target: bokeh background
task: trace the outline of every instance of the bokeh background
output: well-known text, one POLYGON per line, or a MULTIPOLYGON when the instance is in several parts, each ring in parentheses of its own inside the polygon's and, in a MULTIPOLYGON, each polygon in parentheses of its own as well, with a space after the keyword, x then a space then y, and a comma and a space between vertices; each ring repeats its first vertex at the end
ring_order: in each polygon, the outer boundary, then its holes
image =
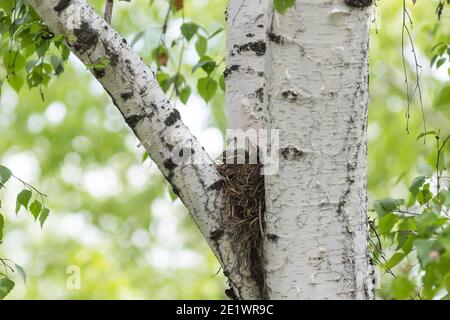
MULTIPOLYGON (((9 299, 224 299, 225 280, 214 257, 179 200, 173 200, 162 175, 150 159, 142 161, 144 152, 99 84, 76 58, 71 57, 64 73, 52 81, 44 91, 46 101, 42 101, 38 90, 22 90, 19 94, 5 86, 0 99, 0 162, 8 167, 17 175, 48 195, 45 205, 51 209, 51 215, 42 230, 27 212, 14 213, 15 196, 21 189, 21 184, 12 181, 0 195, 6 220, 6 237, 0 247, 0 256, 12 259, 26 269, 28 276, 27 286, 16 275, 16 286, 9 299), (67 285, 69 266, 79 266, 81 273, 81 288, 72 291, 67 285)), ((373 15, 370 57, 371 69, 370 87, 371 93, 368 134, 369 148, 369 202, 387 196, 405 196, 410 180, 419 174, 430 174, 433 169, 435 146, 432 140, 425 145, 415 139, 423 130, 421 109, 416 98, 411 107, 410 134, 406 132, 406 104, 401 54, 402 13, 401 2, 384 0, 377 3, 373 15)), ((450 89, 448 63, 437 70, 429 67, 433 46, 441 41, 450 42, 450 28, 448 11, 438 23, 435 11, 437 1, 419 0, 414 7, 409 5, 414 24, 412 32, 422 73, 421 81, 426 122, 430 130, 441 130, 442 135, 450 133, 450 89)), ((135 0, 116 4, 112 26, 131 42, 146 62, 153 66, 152 51, 160 41, 161 29, 167 10, 167 0, 135 0), (145 32, 137 41, 133 41, 139 32, 145 32)), ((218 91, 216 97, 207 104, 194 92, 186 105, 174 99, 183 119, 214 158, 222 152, 226 122, 224 111, 224 92, 218 91)), ((166 40, 167 44, 179 37, 182 21, 192 20, 211 32, 225 26, 224 15, 226 0, 185 0, 184 19, 180 14, 170 19, 166 40)), ((191 72, 198 59, 193 42, 184 50, 182 72, 195 88, 195 79, 202 76, 203 71, 191 72)), ((220 63, 225 53, 225 32, 221 32, 209 44, 208 55, 220 63)), ((406 64, 411 77, 415 74, 410 45, 406 43, 406 64)), ((169 59, 177 59, 180 49, 175 47, 169 50, 169 59)), ((88 1, 101 12, 103 1, 88 1)), ((383 298, 383 285, 390 280, 383 275, 380 294, 383 298)), ((168 68, 176 68, 177 63, 169 61, 168 68)))

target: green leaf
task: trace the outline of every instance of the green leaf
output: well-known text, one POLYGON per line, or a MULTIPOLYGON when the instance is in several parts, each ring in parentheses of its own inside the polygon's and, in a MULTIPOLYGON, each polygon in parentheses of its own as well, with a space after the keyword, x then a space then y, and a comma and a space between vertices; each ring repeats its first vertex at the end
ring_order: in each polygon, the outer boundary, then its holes
POLYGON ((14 288, 15 284, 13 281, 8 278, 5 277, 5 278, 0 279, 0 300, 4 299, 12 290, 14 288))
POLYGON ((170 186, 169 185, 168 190, 169 196, 172 201, 175 201, 178 197, 173 190, 174 189, 170 186))
POLYGON ((446 58, 443 57, 443 58, 438 59, 436 63, 436 69, 438 69, 446 62, 446 58))
POLYGON ((385 266, 386 268, 390 269, 394 267, 400 263, 403 259, 405 256, 406 255, 402 252, 397 252, 389 259, 385 266))
POLYGON ((4 218, 2 214, 0 214, 0 244, 3 238, 4 222, 4 218))
POLYGON ((381 234, 379 235, 383 235, 390 232, 398 220, 398 215, 391 213, 388 214, 383 216, 379 219, 378 228, 378 232, 381 234))
POLYGON ((276 11, 282 14, 286 12, 289 8, 295 5, 295 0, 274 0, 274 7, 276 11))
POLYGON ((50 57, 50 61, 52 65, 55 72, 55 75, 57 75, 61 74, 64 70, 63 61, 60 57, 53 55, 50 57))
POLYGON ((32 193, 30 190, 24 189, 18 195, 16 201, 16 208, 15 212, 18 213, 19 210, 22 205, 26 210, 28 207, 29 201, 32 195, 32 193))
POLYGON ((444 284, 446 289, 449 294, 450 294, 450 273, 449 273, 445 276, 444 280, 444 284))
POLYGON ((17 92, 19 92, 22 87, 23 87, 24 81, 22 77, 18 75, 9 75, 7 78, 7 80, 10 86, 17 92))
POLYGON ((404 299, 410 299, 410 296, 413 294, 415 286, 414 285, 406 276, 399 276, 393 280, 391 288, 392 294, 395 299, 403 300, 404 299))
POLYGON ((90 64, 86 64, 86 68, 90 69, 94 69, 97 71, 101 71, 105 69, 110 63, 111 61, 108 59, 106 58, 102 58, 100 59, 94 63, 90 64))
POLYGON ((0 165, 0 185, 4 185, 10 178, 12 175, 12 173, 7 167, 0 165))
POLYGON ((44 207, 42 210, 41 215, 40 213, 39 219, 41 227, 42 228, 49 215, 49 211, 50 212, 48 208, 44 207))
POLYGON ((200 57, 204 55, 206 53, 207 49, 207 39, 202 36, 198 36, 198 39, 195 45, 196 50, 198 54, 200 57))
POLYGON ((221 89, 225 92, 226 90, 226 84, 224 79, 224 75, 222 74, 219 78, 219 84, 221 89))
POLYGON ((185 87, 179 94, 180 101, 184 104, 186 104, 188 101, 191 94, 191 90, 190 87, 185 87))
POLYGON ((217 89, 217 82, 209 77, 205 77, 198 80, 198 83, 197 88, 199 93, 203 98, 206 102, 207 102, 212 99, 212 98, 215 94, 217 89))
POLYGON ((393 212, 393 211, 398 209, 398 207, 404 203, 404 199, 383 198, 383 199, 375 201, 374 204, 374 208, 380 218, 389 213, 393 212))
POLYGON ((418 140, 425 137, 429 135, 432 135, 437 136, 437 135, 436 131, 432 130, 433 131, 429 131, 421 133, 417 138, 417 140, 418 140))
POLYGON ((166 73, 162 72, 158 72, 156 75, 156 78, 163 91, 165 92, 170 88, 171 84, 171 82, 169 82, 170 77, 166 73))
POLYGON ((147 151, 144 151, 143 155, 142 156, 141 162, 145 162, 149 157, 149 155, 147 151))
POLYGON ((192 39, 192 38, 196 33, 199 27, 197 24, 190 22, 185 22, 187 23, 183 23, 181 27, 181 31, 183 35, 188 41, 192 39))
POLYGON ((216 62, 211 59, 211 58, 207 56, 202 56, 204 57, 201 57, 197 64, 192 68, 192 72, 195 72, 197 69, 202 68, 207 74, 211 74, 214 70, 216 66, 216 62))
POLYGON ((3 61, 5 67, 9 72, 10 74, 14 74, 19 71, 24 67, 26 61, 25 59, 19 51, 12 51, 5 54, 3 61))
POLYGON ((414 199, 416 198, 418 193, 420 189, 423 185, 426 179, 426 177, 424 176, 420 176, 415 178, 409 188, 410 193, 413 195, 414 199))
POLYGON ((424 237, 428 238, 434 231, 447 222, 447 219, 440 217, 436 214, 432 212, 424 212, 424 213, 416 217, 417 232, 420 237, 424 237))
POLYGON ((417 195, 417 199, 420 205, 423 205, 427 203, 431 200, 433 196, 431 192, 429 190, 429 184, 426 184, 422 190, 421 189, 417 195), (427 186, 428 186, 428 188, 424 188, 427 186))
POLYGON ((397 240, 398 242, 397 250, 401 250, 407 255, 410 253, 413 248, 413 245, 415 238, 414 234, 407 232, 400 232, 399 231, 397 240))
POLYGON ((32 214, 35 219, 35 221, 37 220, 42 210, 42 204, 37 200, 36 200, 31 204, 29 209, 31 214, 32 214))
POLYGON ((430 256, 430 252, 435 244, 435 242, 431 240, 423 239, 416 239, 414 242, 414 246, 416 249, 417 255, 421 264, 421 265, 424 269, 432 260, 432 257, 430 256))
POLYGON ((27 278, 27 276, 25 270, 20 265, 16 264, 14 264, 15 266, 15 268, 18 273, 22 279, 25 284, 26 284, 27 278))

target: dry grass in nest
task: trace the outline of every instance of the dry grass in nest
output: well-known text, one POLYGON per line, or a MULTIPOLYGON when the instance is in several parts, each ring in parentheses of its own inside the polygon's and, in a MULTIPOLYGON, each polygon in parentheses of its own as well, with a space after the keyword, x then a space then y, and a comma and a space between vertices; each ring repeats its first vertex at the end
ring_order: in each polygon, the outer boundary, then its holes
POLYGON ((261 247, 262 243, 262 236, 264 228, 263 223, 263 217, 265 209, 264 176, 261 172, 262 168, 262 164, 222 164, 217 167, 219 171, 224 178, 223 191, 225 210, 227 217, 224 222, 226 231, 232 235, 235 248, 243 260, 250 263, 254 268, 255 262, 259 263, 262 259, 261 247))

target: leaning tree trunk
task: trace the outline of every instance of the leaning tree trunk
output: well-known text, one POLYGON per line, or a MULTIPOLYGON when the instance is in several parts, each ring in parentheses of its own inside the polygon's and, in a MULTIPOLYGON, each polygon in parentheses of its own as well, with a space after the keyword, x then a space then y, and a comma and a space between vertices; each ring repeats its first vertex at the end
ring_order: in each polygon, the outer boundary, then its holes
MULTIPOLYGON (((268 296, 273 299, 369 299, 373 297, 367 246, 368 227, 367 220, 366 168, 367 147, 366 141, 368 94, 369 7, 354 7, 346 5, 343 0, 297 0, 295 6, 284 15, 274 13, 268 33, 269 42, 266 68, 268 109, 266 127, 280 129, 280 165, 278 174, 266 177, 266 205, 265 269, 268 296)), ((344 1, 353 4, 368 3, 372 1, 344 1)))

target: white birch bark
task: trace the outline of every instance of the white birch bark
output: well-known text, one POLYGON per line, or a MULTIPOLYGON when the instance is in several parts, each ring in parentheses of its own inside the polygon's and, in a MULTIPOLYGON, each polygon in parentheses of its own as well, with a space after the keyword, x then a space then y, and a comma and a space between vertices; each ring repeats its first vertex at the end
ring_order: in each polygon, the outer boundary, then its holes
POLYGON ((228 129, 258 129, 263 127, 262 120, 264 113, 264 73, 267 31, 267 17, 269 0, 230 0, 227 12, 227 67, 224 73, 226 82, 226 93, 228 124, 228 129))
POLYGON ((229 238, 225 235, 222 227, 223 207, 221 190, 222 180, 214 162, 180 119, 180 114, 170 103, 157 82, 153 73, 120 35, 115 32, 84 0, 28 0, 55 34, 63 34, 71 50, 85 64, 94 64, 105 58, 111 61, 104 70, 91 70, 93 74, 109 94, 125 120, 174 189, 184 203, 221 264, 224 272, 234 290, 234 294, 239 298, 258 298, 246 289, 239 273, 234 273, 230 270, 236 260, 229 238), (183 161, 193 154, 194 163, 183 161))
MULTIPOLYGON (((265 113, 264 92, 264 76, 265 56, 267 45, 267 17, 269 0, 230 0, 226 14, 227 26, 227 67, 224 72, 226 84, 226 100, 228 125, 227 138, 227 146, 230 155, 234 154, 235 148, 239 149, 238 154, 245 160, 244 154, 240 153, 246 149, 251 153, 254 161, 256 161, 256 147, 258 143, 256 131, 263 127, 263 117, 265 113), (245 148, 245 140, 239 140, 235 146, 235 138, 242 139, 243 135, 254 145, 250 148, 245 148)), ((236 264, 236 268, 231 270, 240 274, 240 289, 241 297, 245 299, 261 299, 264 295, 264 280, 252 274, 252 269, 260 269, 262 265, 249 265, 250 263, 259 264, 263 261, 245 261, 245 263, 236 264)), ((239 250, 239 244, 235 244, 235 250, 239 250)))
POLYGON ((265 246, 267 291, 271 299, 372 299, 372 288, 367 251, 367 246, 366 141, 368 85, 369 9, 346 6, 343 0, 297 0, 295 6, 284 15, 274 13, 270 27, 266 69, 268 106, 267 127, 280 129, 280 170, 278 174, 266 177, 266 237, 265 246))

